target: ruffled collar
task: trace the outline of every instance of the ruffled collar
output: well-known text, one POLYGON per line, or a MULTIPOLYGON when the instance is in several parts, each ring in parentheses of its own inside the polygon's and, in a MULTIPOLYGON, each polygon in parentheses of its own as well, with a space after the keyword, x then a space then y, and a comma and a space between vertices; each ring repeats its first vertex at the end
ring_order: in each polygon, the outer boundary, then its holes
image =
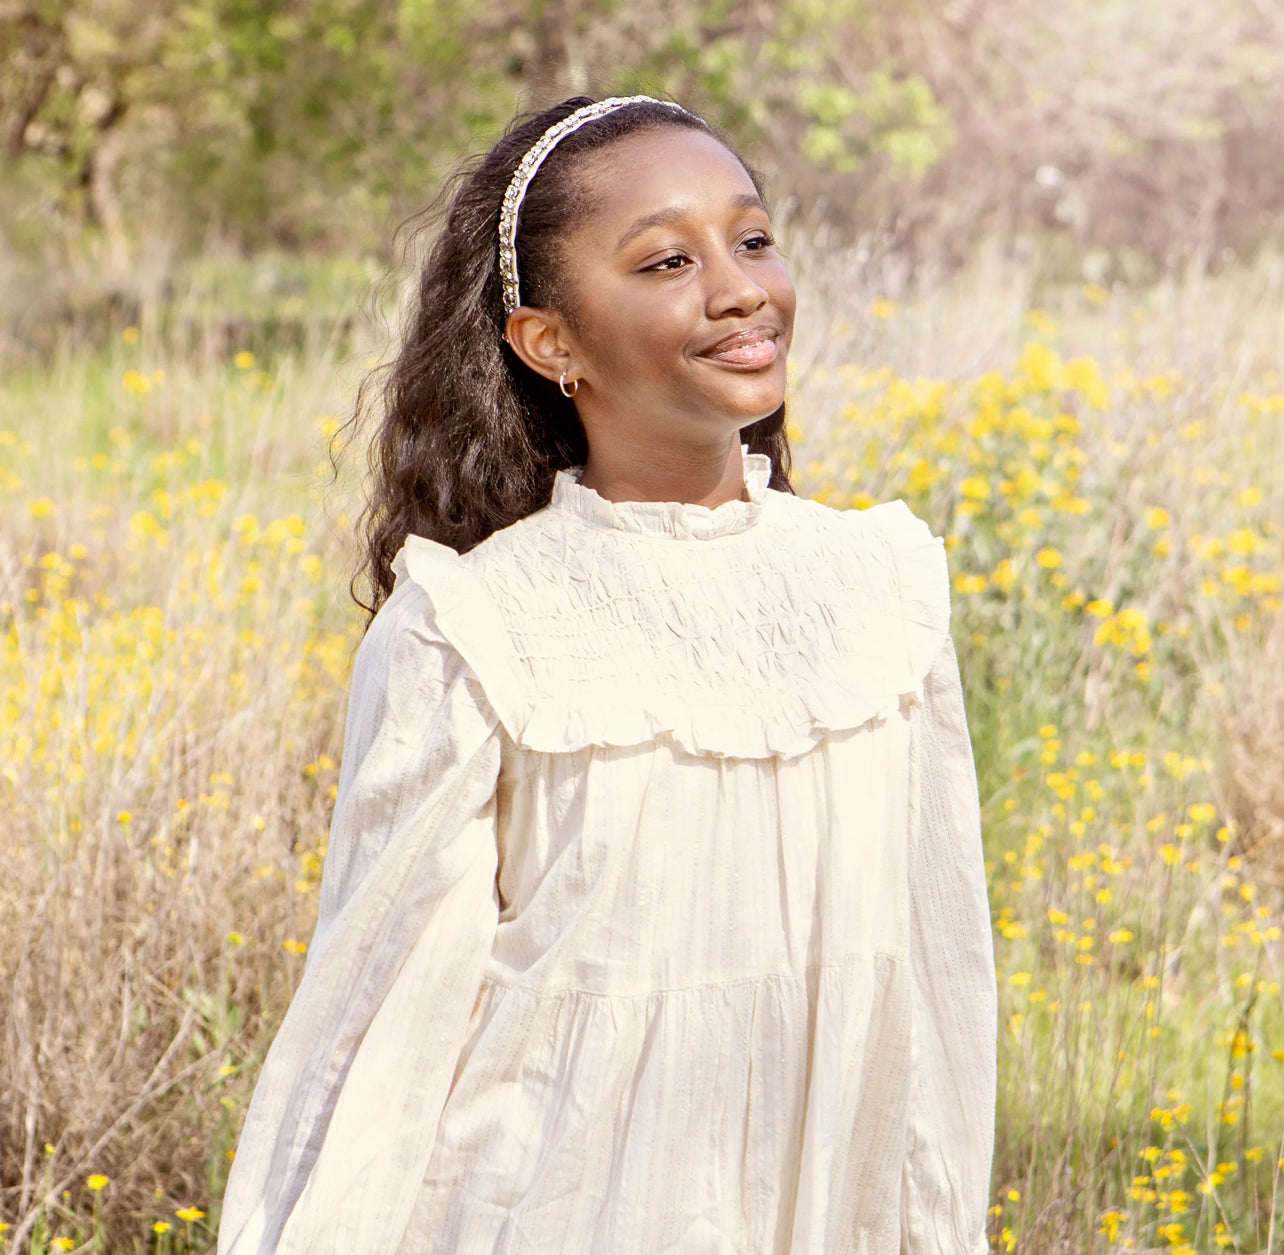
POLYGON ((769 455, 750 452, 748 445, 741 443, 744 480, 749 500, 731 500, 714 507, 682 502, 611 501, 579 483, 583 465, 556 472, 550 507, 571 512, 596 525, 630 532, 683 539, 711 539, 743 531, 757 524, 765 505, 772 468, 769 455))

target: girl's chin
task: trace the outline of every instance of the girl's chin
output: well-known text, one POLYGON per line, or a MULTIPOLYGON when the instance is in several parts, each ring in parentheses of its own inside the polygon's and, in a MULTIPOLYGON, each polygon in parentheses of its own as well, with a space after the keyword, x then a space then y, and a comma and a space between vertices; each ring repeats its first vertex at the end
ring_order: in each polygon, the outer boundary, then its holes
POLYGON ((785 400, 786 389, 784 370, 774 370, 757 373, 727 372, 720 381, 722 386, 701 389, 710 404, 729 411, 762 416, 774 412, 785 400))
POLYGON ((745 403, 741 406, 736 407, 738 421, 743 426, 759 421, 777 412, 785 402, 785 395, 783 390, 772 388, 763 390, 758 396, 744 399, 745 403))

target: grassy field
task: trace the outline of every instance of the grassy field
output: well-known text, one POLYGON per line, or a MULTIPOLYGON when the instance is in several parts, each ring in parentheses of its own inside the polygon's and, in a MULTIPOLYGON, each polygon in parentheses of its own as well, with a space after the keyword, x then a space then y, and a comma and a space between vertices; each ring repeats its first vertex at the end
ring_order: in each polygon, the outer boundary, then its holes
MULTIPOLYGON (((1000 1091, 990 1230, 996 1252, 1275 1251, 1284 1236, 1284 976, 1284 621, 1281 586, 1284 509, 1284 388, 1272 354, 1284 340, 1284 302, 1270 270, 1131 293, 1079 287, 1034 299, 1016 278, 981 271, 930 297, 897 302, 852 289, 837 268, 808 292, 796 347, 791 410, 799 491, 844 508, 902 496, 947 539, 954 587, 954 621, 980 775, 1000 988, 1000 1091)), ((0 1249, 179 1252, 211 1250, 228 1163, 258 1067, 298 978, 311 929, 339 756, 348 671, 362 620, 346 597, 353 476, 333 482, 326 448, 377 345, 349 326, 361 277, 347 270, 318 282, 331 303, 298 293, 229 317, 230 298, 198 284, 91 339, 77 332, 39 364, 8 356, 0 396, 0 811, 7 873, 0 880, 0 978, 9 994, 0 1036, 0 1249)))

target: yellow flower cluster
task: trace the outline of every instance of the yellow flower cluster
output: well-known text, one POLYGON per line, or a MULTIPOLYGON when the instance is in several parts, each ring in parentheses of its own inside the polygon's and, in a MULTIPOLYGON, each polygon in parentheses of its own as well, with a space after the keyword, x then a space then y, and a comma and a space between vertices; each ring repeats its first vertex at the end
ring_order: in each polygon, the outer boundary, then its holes
POLYGON ((946 540, 954 599, 952 633, 959 652, 981 782, 1000 1000, 1000 1129, 1013 1117, 1051 1130, 1047 1162, 997 1148, 991 1248, 1014 1249, 1049 1199, 1065 1196, 1053 1169, 1068 1145, 1086 1161, 1101 1151, 1087 1140, 1089 1127, 1115 1130, 1110 1156, 1136 1156, 1146 1169, 1124 1190, 1092 1185, 1097 1242, 1108 1248, 1191 1251, 1196 1225, 1220 1248, 1235 1241, 1225 1218, 1253 1219, 1218 1189, 1238 1171, 1269 1199, 1271 1175, 1243 1126, 1253 1116, 1268 1137, 1284 1118, 1284 1055, 1261 1064, 1259 1043, 1284 1035, 1284 1020, 1272 956, 1284 933, 1281 895, 1258 882, 1210 746, 1222 740, 1220 701, 1249 669, 1243 658, 1280 610, 1281 530, 1270 504, 1284 496, 1284 467, 1270 452, 1244 457, 1253 415, 1281 412, 1275 394, 1247 394, 1218 427, 1172 418, 1193 384, 1176 371, 1138 375, 1056 352, 1053 321, 1041 314, 1012 371, 953 381, 904 380, 885 370, 839 369, 849 400, 820 448, 806 449, 804 490, 835 507, 857 509, 900 496, 946 540), (1003 1192, 1019 1170, 1025 1206, 1003 1192), (1260 478, 1246 484, 1232 468, 1248 465, 1260 478), (1223 1095, 1204 1081, 1221 1075, 1223 1095))
MULTIPOLYGON (((0 410, 0 506, 14 567, 0 595, 0 826, 6 834, 8 916, 20 931, 56 879, 66 918, 41 936, 54 967, 29 979, 87 992, 67 1003, 58 1031, 82 1044, 86 1059, 128 1049, 121 1084, 143 1084, 161 1056, 145 1050, 176 1039, 186 1010, 209 1067, 203 1083, 221 1086, 216 1119, 192 1141, 225 1147, 233 1139, 253 1077, 239 1067, 280 1014, 270 1003, 255 1015, 250 1035, 232 1048, 250 990, 285 1004, 314 920, 341 739, 343 703, 362 618, 336 579, 350 561, 322 516, 324 481, 316 474, 326 416, 302 427, 308 439, 270 478, 255 480, 265 393, 277 386, 246 353, 224 368, 225 398, 195 385, 190 368, 132 366, 111 376, 109 421, 87 421, 76 445, 32 420, 0 410), (102 1021, 92 1019, 99 999, 83 989, 87 972, 102 973, 115 1009, 102 1021), (203 408, 184 412, 185 430, 172 439, 173 409, 194 395, 203 408), (123 1025, 113 957, 128 954, 123 1025), (216 424, 203 406, 227 411, 216 424)), ((138 1172, 132 1167, 82 1176, 81 1204, 67 1196, 36 1232, 37 1249, 107 1249, 101 1223, 137 1213, 138 1172)), ((206 1207, 180 1198, 143 1221, 147 1248, 178 1255, 210 1244, 206 1207)), ((159 1120, 173 1121, 189 1090, 182 1086, 157 1107, 159 1120)), ((90 1145, 107 1129, 71 1127, 69 1144, 90 1145)), ((16 957, 23 943, 15 930, 0 940, 16 957)), ((189 1181, 206 1177, 198 1162, 182 1171, 189 1181)), ((144 1143, 120 1145, 121 1164, 144 1143)))
MULTIPOLYGON (((844 509, 902 496, 945 539, 954 596, 953 621, 978 768, 1000 1003, 1000 1115, 989 1220, 992 1250, 1038 1249, 1050 1214, 1072 1196, 1084 1251, 1247 1249, 1272 1195, 1273 1145, 1284 1117, 1284 1017, 1276 968, 1284 937, 1281 891, 1255 859, 1251 820, 1218 752, 1259 642, 1280 625, 1284 470, 1268 443, 1284 404, 1278 381, 1264 376, 1225 404, 1217 423, 1198 418, 1199 381, 1058 352, 1054 320, 1035 310, 1010 368, 949 380, 900 377, 888 368, 840 367, 838 419, 813 448, 805 419, 791 424, 801 492, 844 509)), ((0 422, 0 494, 18 563, 0 604, 0 820, 28 864, 8 870, 33 910, 54 866, 77 874, 69 893, 98 902, 95 876, 110 870, 113 898, 101 943, 59 956, 67 971, 96 970, 104 955, 128 953, 139 967, 137 1032, 194 1013, 209 1063, 193 1145, 210 1145, 212 1203, 259 1059, 306 958, 338 779, 342 704, 361 623, 335 579, 348 564, 325 521, 320 491, 301 492, 339 420, 311 412, 245 348, 210 368, 150 362, 151 336, 133 328, 106 378, 111 402, 66 460, 42 457, 40 422, 17 417, 0 422)), ((46 1246, 69 1250, 131 1192, 122 1167, 83 1178, 80 1227, 69 1202, 46 1246)), ((178 1198, 149 1212, 139 1239, 177 1255, 209 1245, 205 1211, 178 1198)), ((878 328, 894 331, 902 308, 882 299, 868 311, 878 328)), ((118 1001, 101 1054, 111 1058, 120 1030, 118 1001)))

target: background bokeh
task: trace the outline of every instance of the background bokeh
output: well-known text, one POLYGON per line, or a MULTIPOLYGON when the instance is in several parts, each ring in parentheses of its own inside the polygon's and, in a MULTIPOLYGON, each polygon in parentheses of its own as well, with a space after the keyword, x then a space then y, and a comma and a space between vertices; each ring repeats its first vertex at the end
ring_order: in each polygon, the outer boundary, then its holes
POLYGON ((1266 0, 1033 0, 659 0, 647 5, 503 0, 15 0, 0 5, 0 1083, 0 1250, 208 1252, 244 1106, 306 955, 337 774, 348 672, 364 619, 346 596, 361 483, 361 434, 339 433, 361 377, 395 345, 400 294, 423 243, 393 228, 428 204, 459 157, 484 147, 513 112, 582 92, 667 92, 721 123, 765 174, 801 301, 788 401, 797 490, 843 509, 901 496, 947 540, 958 645, 977 760, 1000 986, 999 1107, 989 1226, 995 1252, 1276 1251, 1283 1237, 1284 1083, 1284 620, 1281 589, 1284 494, 1284 12, 1266 0))
POLYGON ((1177 270, 1217 269, 1281 243, 1284 16, 1266 0, 1094 0, 1068 7, 1041 0, 659 0, 643 5, 561 0, 14 0, 0 10, 0 204, 8 312, 36 319, 159 292, 194 255, 281 251, 385 257, 392 222, 424 204, 456 157, 473 150, 517 110, 581 92, 663 91, 702 109, 747 147, 772 177, 779 200, 811 225, 831 224, 868 264, 900 282, 957 268, 989 240, 1030 263, 1041 278, 1146 281, 1177 270), (87 226, 96 246, 87 262, 87 226))

